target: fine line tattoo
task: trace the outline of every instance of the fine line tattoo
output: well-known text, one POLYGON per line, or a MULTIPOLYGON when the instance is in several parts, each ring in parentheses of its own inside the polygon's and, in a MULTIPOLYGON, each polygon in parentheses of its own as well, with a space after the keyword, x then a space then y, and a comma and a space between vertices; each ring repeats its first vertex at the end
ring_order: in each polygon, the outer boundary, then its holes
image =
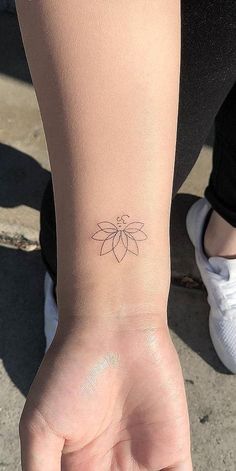
POLYGON ((105 255, 112 252, 116 259, 119 263, 123 260, 127 253, 127 251, 135 255, 139 255, 139 248, 137 242, 147 239, 147 236, 142 230, 144 223, 135 221, 133 222, 128 222, 129 215, 124 215, 116 217, 116 224, 107 221, 103 221, 97 224, 100 229, 92 235, 92 239, 103 242, 102 243, 100 251, 100 256, 105 255))

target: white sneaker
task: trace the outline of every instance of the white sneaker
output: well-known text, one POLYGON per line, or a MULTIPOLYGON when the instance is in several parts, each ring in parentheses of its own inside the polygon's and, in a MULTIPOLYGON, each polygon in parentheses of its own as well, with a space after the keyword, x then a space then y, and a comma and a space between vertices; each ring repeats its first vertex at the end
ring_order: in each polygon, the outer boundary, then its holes
POLYGON ((211 206, 204 197, 195 202, 188 212, 186 220, 187 231, 191 241, 195 248, 195 252, 196 262, 198 267, 204 284, 208 293, 208 302, 210 306, 209 326, 210 334, 214 347, 222 363, 232 372, 236 375, 236 259, 226 259, 219 256, 207 258, 204 252, 202 244, 203 231, 205 226, 205 222, 211 206))
POLYGON ((49 273, 46 271, 44 282, 44 329, 46 340, 46 346, 45 351, 47 351, 55 335, 58 323, 58 310, 53 291, 54 286, 53 281, 49 273))

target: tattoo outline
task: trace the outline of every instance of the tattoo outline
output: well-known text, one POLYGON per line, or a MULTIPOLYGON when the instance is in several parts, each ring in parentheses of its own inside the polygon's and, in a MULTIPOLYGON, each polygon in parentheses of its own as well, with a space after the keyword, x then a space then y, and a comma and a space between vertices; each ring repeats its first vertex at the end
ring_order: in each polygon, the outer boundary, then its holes
POLYGON ((108 221, 103 221, 98 223, 99 230, 94 233, 91 237, 92 239, 103 242, 102 243, 100 251, 100 256, 102 256, 112 252, 119 263, 123 260, 127 253, 129 252, 137 256, 139 253, 139 248, 137 242, 142 241, 147 239, 147 236, 142 230, 144 223, 136 221, 128 223, 127 218, 131 217, 128 215, 123 215, 116 218, 116 225, 108 221))

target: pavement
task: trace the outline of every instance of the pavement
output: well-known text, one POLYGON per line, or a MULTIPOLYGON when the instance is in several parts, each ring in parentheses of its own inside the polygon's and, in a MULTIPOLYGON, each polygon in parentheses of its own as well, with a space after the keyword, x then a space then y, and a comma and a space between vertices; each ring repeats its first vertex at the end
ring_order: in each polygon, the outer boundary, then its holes
MULTIPOLYGON (((43 287, 44 267, 41 259, 39 239, 39 212, 42 195, 50 173, 50 168, 44 135, 36 98, 25 59, 16 18, 12 14, 0 14, 0 222, 0 413, 0 471, 20 471, 18 421, 28 390, 43 356, 45 342, 43 332, 43 287)), ((197 197, 202 195, 210 174, 212 153, 212 136, 210 136, 200 155, 197 163, 175 199, 172 207, 171 224, 172 283, 169 301, 169 324, 174 343, 180 356, 185 380, 191 420, 193 461, 195 471, 236 471, 235 435, 236 431, 236 407, 235 394, 236 378, 225 369, 216 356, 210 340, 208 329, 208 307, 204 290, 194 260, 194 254, 185 229, 185 216, 188 208, 197 197)))

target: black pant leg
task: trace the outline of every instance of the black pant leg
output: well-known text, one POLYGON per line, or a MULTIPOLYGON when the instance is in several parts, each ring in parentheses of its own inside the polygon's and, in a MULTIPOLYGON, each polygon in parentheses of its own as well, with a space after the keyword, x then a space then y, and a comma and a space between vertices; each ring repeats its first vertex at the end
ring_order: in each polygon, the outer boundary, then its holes
POLYGON ((236 80, 236 0, 230 0, 182 0, 181 5, 181 40, 182 44, 181 57, 180 92, 176 151, 175 172, 173 186, 173 197, 188 175, 197 159, 212 126, 216 115, 236 80))
POLYGON ((234 227, 236 227, 236 81, 235 84, 224 102, 217 115, 215 122, 215 138, 213 156, 213 166, 208 186, 205 191, 205 196, 211 204, 214 210, 218 212, 222 217, 234 227))

